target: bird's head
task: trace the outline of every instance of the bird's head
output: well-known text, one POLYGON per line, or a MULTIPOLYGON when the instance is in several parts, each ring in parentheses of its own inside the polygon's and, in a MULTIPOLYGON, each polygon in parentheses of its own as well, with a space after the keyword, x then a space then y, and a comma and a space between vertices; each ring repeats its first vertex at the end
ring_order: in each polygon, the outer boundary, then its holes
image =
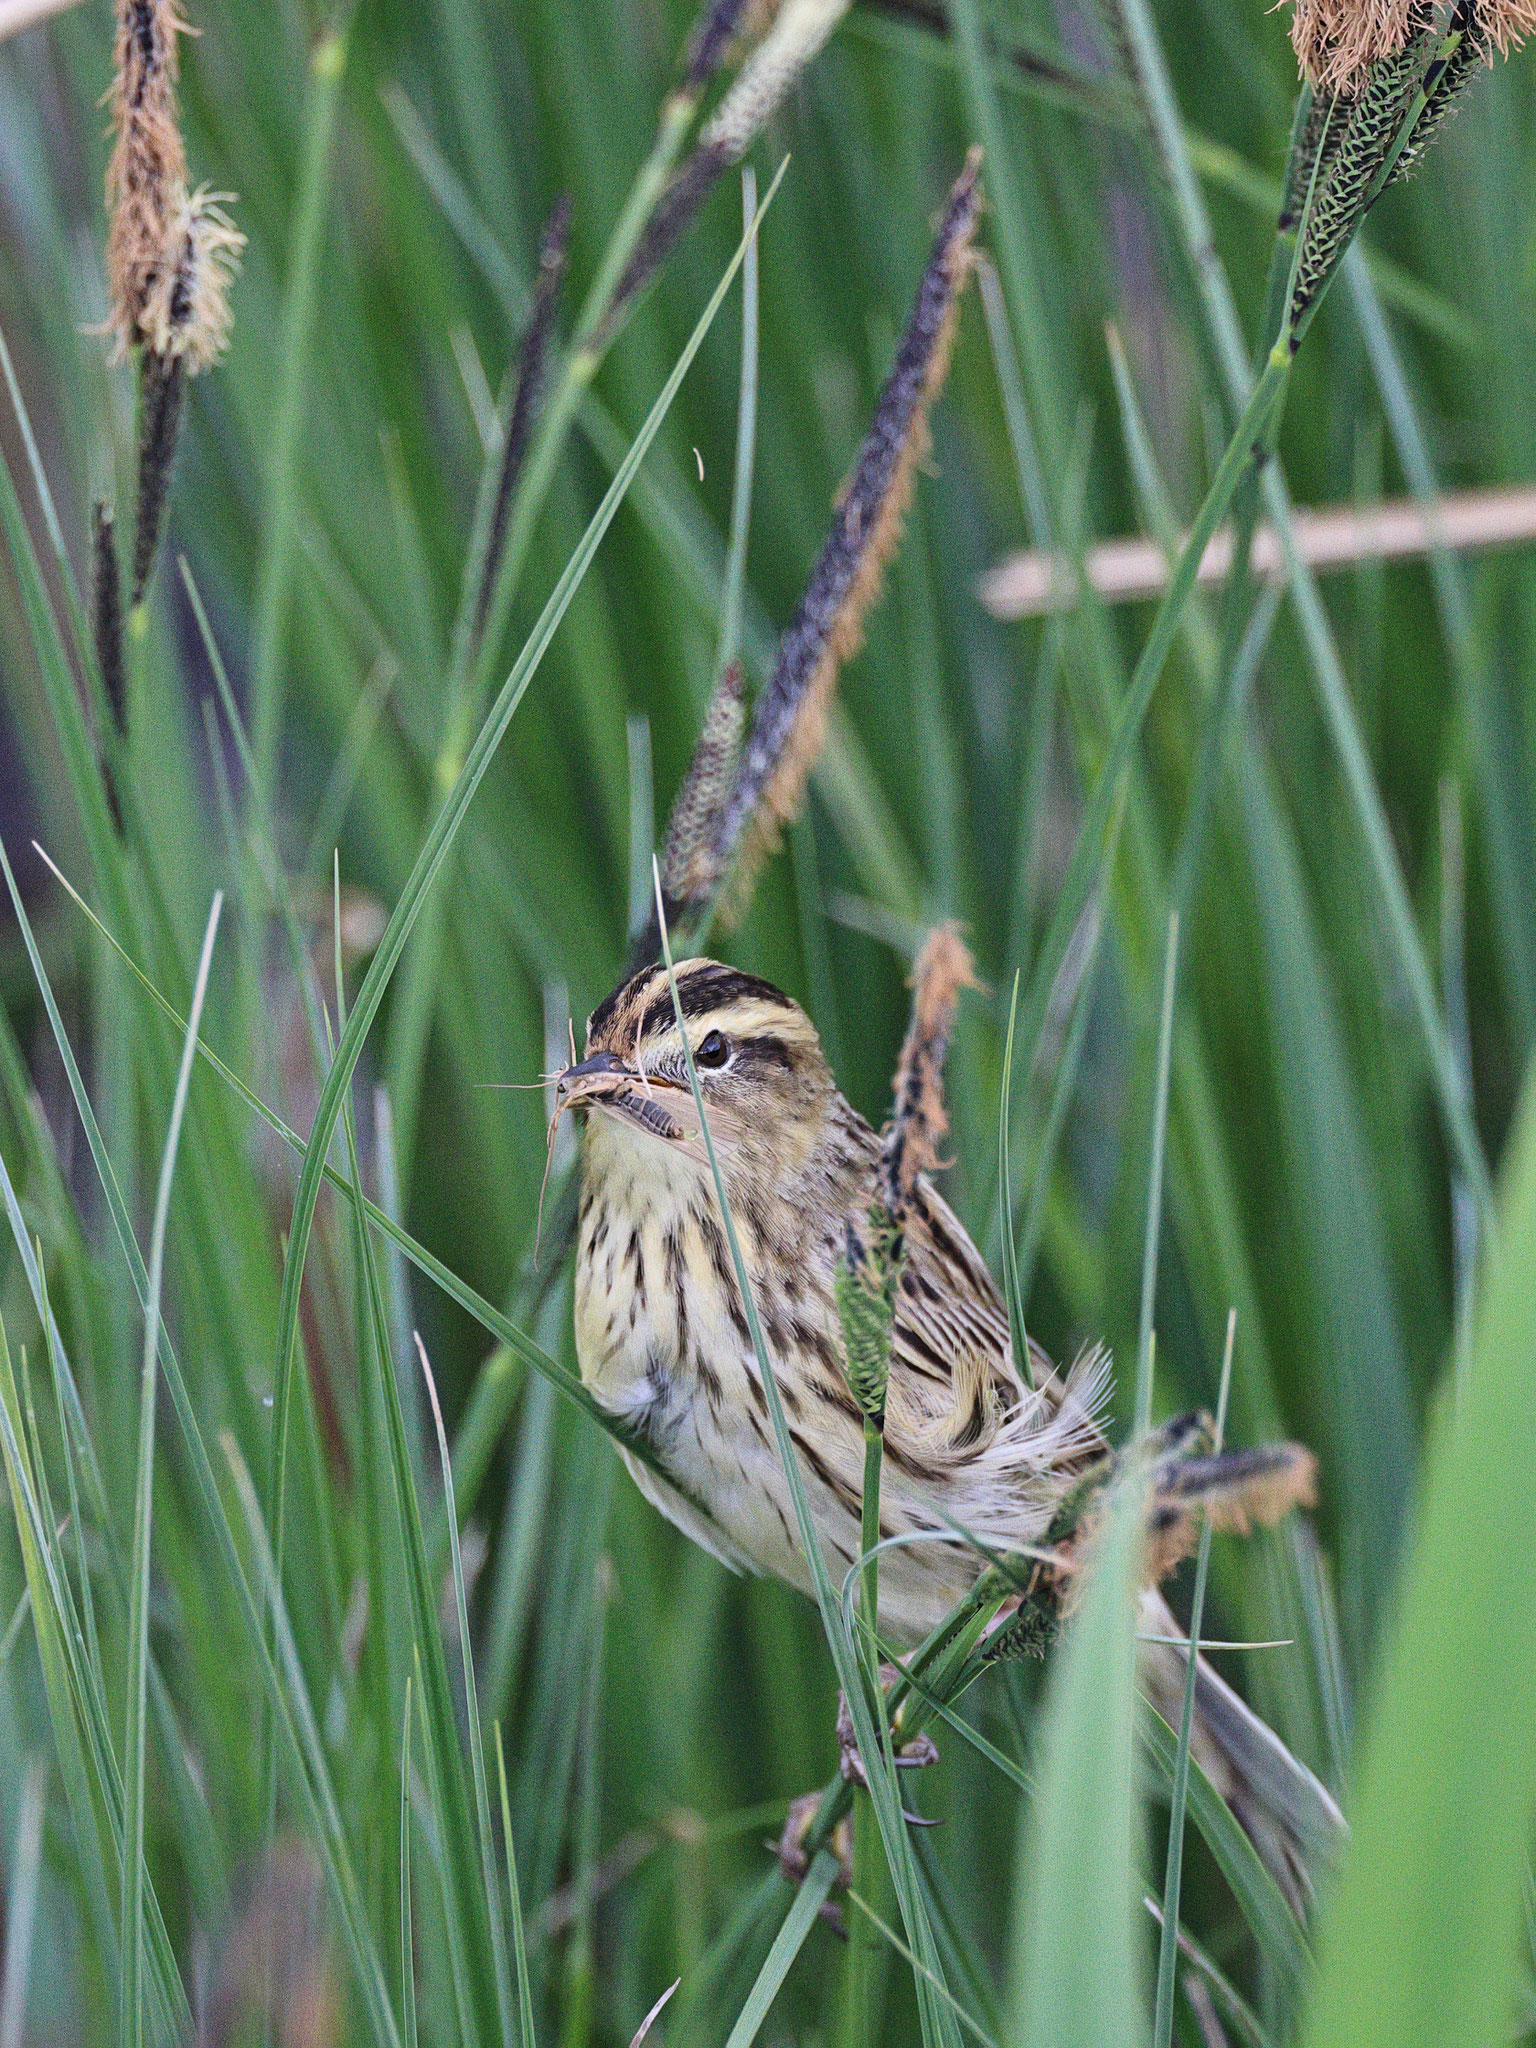
POLYGON ((769 982, 710 959, 697 958, 675 965, 680 1028, 665 967, 647 967, 623 982, 589 1016, 585 1055, 557 1079, 558 1110, 580 1106, 599 1113, 603 1152, 626 1154, 634 1146, 656 1167, 669 1148, 708 1168, 684 1053, 685 1031, 711 1136, 723 1168, 748 1166, 761 1177, 796 1170, 819 1140, 836 1089, 814 1027, 801 1008, 769 982))

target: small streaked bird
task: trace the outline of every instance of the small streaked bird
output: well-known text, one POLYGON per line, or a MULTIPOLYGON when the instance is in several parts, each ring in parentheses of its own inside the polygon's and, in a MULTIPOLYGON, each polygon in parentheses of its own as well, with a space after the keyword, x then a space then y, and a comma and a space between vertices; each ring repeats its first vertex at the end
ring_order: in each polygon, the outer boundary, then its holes
MULTIPOLYGON (((596 1400, 646 1443, 665 1473, 626 1453, 639 1489, 694 1540, 735 1568, 774 1574, 806 1592, 812 1586, 695 1108, 667 971, 650 966, 625 980, 589 1017, 585 1055, 558 1078, 557 1107, 586 1111, 577 1230, 574 1327, 582 1377, 596 1400)), ((824 1557, 835 1584, 859 1556, 864 1417, 845 1376, 836 1277, 851 1238, 864 1239, 881 1192, 881 1139, 840 1093, 807 1014, 768 981, 706 958, 676 965, 678 1002, 737 1236, 824 1557)), ((881 1557, 880 1624, 897 1641, 915 1643, 973 1584, 984 1559, 956 1528, 995 1554, 1047 1543, 1061 1508, 1112 1457, 1099 1420, 1110 1388, 1107 1356, 1092 1350, 1063 1373, 1032 1343, 1028 1378, 1013 1357, 1006 1307, 979 1251, 925 1174, 911 1178, 885 1404, 881 1536, 924 1534, 881 1557)), ((1277 1872, 1299 1877, 1309 1845, 1339 1824, 1331 1797, 1213 1671, 1200 1666, 1201 1755, 1277 1872)), ((1203 1455, 1196 1430, 1170 1425, 1155 1470, 1147 1558, 1153 1579, 1184 1555, 1197 1506, 1223 1527, 1273 1520, 1312 1493, 1312 1457, 1295 1444, 1203 1455)), ((1143 1683, 1176 1719, 1183 1667, 1178 1650, 1145 1649, 1143 1683)), ((1147 1634, 1177 1634, 1155 1587, 1142 1602, 1147 1634)))

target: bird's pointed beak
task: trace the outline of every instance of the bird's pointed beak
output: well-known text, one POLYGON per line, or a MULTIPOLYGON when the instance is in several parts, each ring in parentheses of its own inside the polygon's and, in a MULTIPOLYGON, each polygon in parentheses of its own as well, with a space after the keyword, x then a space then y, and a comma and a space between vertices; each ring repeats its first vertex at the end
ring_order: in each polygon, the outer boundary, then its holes
POLYGON ((615 1054, 603 1050, 566 1069, 556 1084, 557 1117, 569 1109, 584 1105, 673 1144, 686 1138, 693 1123, 688 1091, 661 1077, 647 1076, 615 1054), (673 1108, 663 1107, 662 1096, 673 1108))
POLYGON ((639 1079, 636 1071, 612 1052, 601 1051, 567 1068, 560 1076, 556 1085, 557 1100, 562 1108, 571 1107, 581 1101, 613 1094, 639 1079))

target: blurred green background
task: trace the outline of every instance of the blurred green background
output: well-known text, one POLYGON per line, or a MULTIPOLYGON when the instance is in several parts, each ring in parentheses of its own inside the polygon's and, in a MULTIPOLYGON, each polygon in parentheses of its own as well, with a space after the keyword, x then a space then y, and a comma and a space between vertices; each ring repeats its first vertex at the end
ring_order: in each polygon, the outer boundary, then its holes
MULTIPOLYGON (((693 12, 685 0, 372 0, 353 19, 334 105, 308 62, 323 21, 291 0, 225 0, 183 45, 183 107, 193 176, 234 194, 248 238, 228 362, 193 387, 137 680, 127 772, 149 845, 123 863, 139 902, 153 873, 170 911, 145 967, 182 1011, 212 891, 230 890, 205 1035, 264 1098, 306 1129, 316 1089, 293 977, 245 837, 246 787, 176 558, 184 555, 238 697, 265 662, 281 701, 277 849, 328 976, 331 848, 362 928, 392 908, 440 795, 443 687, 488 413, 514 359, 545 214, 572 199, 566 330, 650 142, 693 12), (308 218, 312 318, 294 284, 308 218)), ((998 625, 977 598, 978 579, 1042 516, 1066 547, 1156 527, 1130 455, 1105 322, 1122 340, 1149 447, 1176 517, 1187 521, 1232 426, 1185 247, 1076 0, 995 0, 982 17, 1020 46, 1049 53, 1068 85, 1044 97, 1017 71, 997 90, 1040 325, 1020 336, 1031 450, 1011 443, 983 306, 968 292, 932 454, 863 651, 845 667, 831 746, 729 952, 810 1007, 847 1093, 877 1123, 906 1016, 907 963, 930 922, 962 919, 991 993, 966 1001, 949 1073, 955 1160, 946 1191, 995 1262, 999 1071, 1014 970, 1027 971, 1150 611, 1146 605, 998 625)), ((1157 1297, 1157 1412, 1213 1403, 1228 1307, 1238 1311, 1232 1435, 1299 1436, 1322 1460, 1316 1541, 1308 1530, 1217 1544, 1207 1633, 1293 1646, 1218 1659, 1326 1781, 1342 1784, 1395 1578, 1427 1417, 1450 1379, 1471 1285, 1465 1189, 1459 1191, 1400 964, 1320 707, 1312 655, 1284 604, 1226 755, 1186 912, 1157 1297)), ((624 2042, 670 1980, 669 2042, 724 2040, 773 1925, 762 1882, 789 1797, 820 1783, 834 1763, 833 1683, 815 1614, 790 1593, 740 1582, 661 1524, 620 1471, 609 1443, 416 1273, 387 1271, 401 1379, 416 1386, 406 1332, 422 1331, 452 1432, 488 1370, 505 1390, 464 1530, 482 1713, 502 1725, 542 2040, 624 2042)), ((446 870, 430 975, 410 951, 368 1045, 358 1108, 366 1173, 414 1235, 484 1295, 571 1357, 567 1279, 531 1280, 545 1111, 536 1079, 619 971, 635 861, 690 755, 710 683, 736 435, 739 291, 728 299, 520 708, 446 870)), ((1505 1144, 1536 1024, 1536 572, 1528 547, 1431 565, 1362 563, 1321 585, 1352 699, 1486 1153, 1505 1144)), ((761 186, 791 157, 762 234, 756 485, 745 648, 760 681, 826 528, 973 128, 951 44, 867 6, 855 7, 752 150, 761 186)), ((1385 199, 1308 340, 1285 415, 1280 458, 1301 504, 1367 503, 1439 486, 1526 483, 1536 473, 1536 75, 1501 64, 1472 93, 1421 172, 1385 199)), ((1058 1357, 1100 1337, 1135 1357, 1164 933, 1212 685, 1212 610, 1189 614, 1137 756, 1120 850, 1086 979, 1069 983, 1016 1087, 1025 1143, 1014 1154, 1022 1223, 1063 1062, 1072 1081, 1029 1270, 1029 1326, 1058 1357)), ((149 1868, 209 2038, 247 2039, 221 2006, 266 1925, 314 1973, 315 2040, 365 2037, 311 1858, 265 1859, 260 1684, 167 1409, 157 1487, 151 1635, 188 1769, 151 1742, 149 1868)), ((83 581, 92 500, 131 504, 134 391, 107 362, 101 183, 111 20, 94 0, 0 44, 0 316, 67 548, 83 581)), ((354 1328, 346 1212, 323 1204, 303 1329, 308 1363, 291 1482, 289 1604, 371 1915, 390 1954, 401 1673, 358 1603, 393 1558, 354 1328)), ((30 849, 35 836, 108 920, 15 571, 0 564, 0 828, 142 1242, 179 1046, 30 849)), ((104 1517, 84 1514, 89 1575, 128 1555, 141 1324, 14 917, 0 921, 0 1144, 45 1268, 101 1463, 104 1517)), ((165 1297, 179 1354, 210 1441, 228 1428, 258 1475, 294 1165, 207 1070, 193 1076, 165 1297)), ((1256 340, 1296 80, 1283 17, 1252 0, 1180 0, 1155 10, 1249 344, 1256 340)), ((568 444, 521 579, 498 679, 520 645, 740 237, 740 195, 726 176, 605 364, 568 444)), ((954 1987, 996 2015, 1013 1886, 1017 1792, 956 1740, 915 1794, 945 1824, 922 1840, 954 1987)), ((10 2041, 108 2038, 116 1981, 92 1920, 58 1776, 51 1771, 24 2031, 10 2041)), ((0 1649, 0 1836, 9 1868, 31 1762, 52 1749, 29 1626, 0 1649)), ((1281 2038, 1286 2004, 1207 1857, 1192 1844, 1185 1918, 1281 2038)), ((831 2039, 841 1948, 815 1931, 770 2022, 770 2038, 831 2039)), ((40 1452, 64 1497, 59 1429, 19 1258, 0 1257, 0 1313, 31 1362, 40 1452)), ((995 1742, 1027 1754, 1033 1671, 1001 1673, 967 1705, 995 1742)), ((0 405, 0 445, 61 602, 15 409, 0 405)), ((424 1935, 423 2039, 454 2039, 441 1948, 424 1935)), ((893 1961, 881 2039, 918 2039, 910 1975, 893 1961)), ((121 1727, 121 1621, 101 1592, 112 1726, 121 1727)), ((429 1512, 440 1471, 423 1404, 407 1392, 429 1512)), ((24 1579, 0 1536, 0 1629, 24 1579)))

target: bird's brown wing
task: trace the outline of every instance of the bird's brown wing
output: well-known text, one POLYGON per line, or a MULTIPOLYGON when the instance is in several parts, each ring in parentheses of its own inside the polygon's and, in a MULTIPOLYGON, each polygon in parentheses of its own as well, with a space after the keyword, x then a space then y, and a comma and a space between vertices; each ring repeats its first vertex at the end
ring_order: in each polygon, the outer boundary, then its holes
MULTIPOLYGON (((940 1434, 957 1450, 978 1444, 1025 1396, 1028 1388, 1014 1366, 1006 1306, 980 1252, 950 1207, 926 1180, 919 1180, 905 1224, 905 1257, 893 1332, 891 1421, 940 1434)), ((1053 1412, 1065 1392, 1065 1382, 1043 1350, 1030 1340, 1031 1379, 1053 1412)))

